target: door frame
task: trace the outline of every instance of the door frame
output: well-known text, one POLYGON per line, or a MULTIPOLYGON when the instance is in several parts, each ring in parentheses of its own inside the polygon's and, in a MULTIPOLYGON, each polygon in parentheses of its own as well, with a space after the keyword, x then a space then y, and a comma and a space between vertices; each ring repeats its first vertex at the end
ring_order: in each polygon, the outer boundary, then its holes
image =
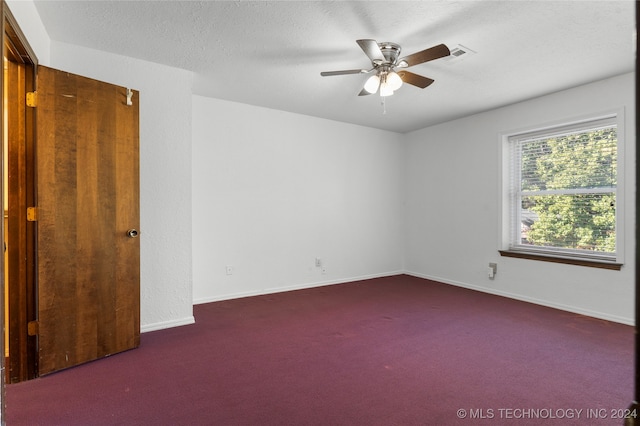
MULTIPOLYGON (((27 222, 25 210, 16 214, 21 223, 19 227, 21 235, 15 235, 11 237, 20 239, 19 256, 16 257, 14 268, 19 269, 18 279, 5 281, 5 266, 4 257, 0 255, 2 288, 0 295, 0 314, 4 327, 11 339, 9 365, 5 365, 5 357, 4 338, 0 339, 1 367, 0 371, 1 397, 3 409, 5 405, 4 386, 5 382, 17 382, 37 377, 37 336, 28 336, 27 323, 35 320, 37 315, 35 267, 35 226, 33 222, 27 222), (6 286, 9 291, 9 324, 5 324, 5 304, 4 295, 6 286)), ((24 92, 36 92, 36 83, 37 57, 4 0, 0 4, 2 19, 3 49, 8 44, 22 61, 25 70, 24 92)), ((36 115, 35 108, 27 107, 25 101, 24 137, 25 141, 27 176, 20 184, 20 191, 25 191, 20 202, 21 206, 35 206, 35 133, 36 115)), ((4 198, 4 170, 0 177, 0 195, 4 198)), ((4 71, 0 76, 0 92, 4 100, 4 71)), ((6 241, 7 232, 2 222, 2 242, 6 241)), ((0 119, 0 131, 5 134, 5 120, 0 119)), ((4 118, 4 101, 0 109, 4 118)), ((4 423, 4 408, 1 414, 4 423)), ((3 169, 4 160, 0 165, 3 169)))

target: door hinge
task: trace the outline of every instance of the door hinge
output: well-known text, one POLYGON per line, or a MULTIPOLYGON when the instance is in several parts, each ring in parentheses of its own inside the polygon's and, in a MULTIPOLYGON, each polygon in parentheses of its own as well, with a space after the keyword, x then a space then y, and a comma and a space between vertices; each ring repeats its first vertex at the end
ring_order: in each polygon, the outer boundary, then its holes
POLYGON ((38 219, 38 211, 37 207, 28 207, 27 210, 27 221, 32 222, 36 222, 38 219))
POLYGON ((29 321, 27 325, 28 325, 28 336, 37 336, 39 333, 39 324, 37 320, 33 320, 35 321, 29 321))
POLYGON ((26 105, 29 107, 36 107, 37 105, 37 92, 27 92, 26 95, 26 105))

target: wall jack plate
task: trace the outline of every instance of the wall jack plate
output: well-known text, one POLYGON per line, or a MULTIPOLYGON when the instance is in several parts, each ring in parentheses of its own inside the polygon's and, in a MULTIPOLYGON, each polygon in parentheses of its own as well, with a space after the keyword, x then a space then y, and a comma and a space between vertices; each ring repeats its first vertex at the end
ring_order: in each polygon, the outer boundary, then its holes
POLYGON ((494 279, 497 272, 497 263, 489 263, 488 270, 487 268, 488 273, 488 277, 491 279, 494 279))

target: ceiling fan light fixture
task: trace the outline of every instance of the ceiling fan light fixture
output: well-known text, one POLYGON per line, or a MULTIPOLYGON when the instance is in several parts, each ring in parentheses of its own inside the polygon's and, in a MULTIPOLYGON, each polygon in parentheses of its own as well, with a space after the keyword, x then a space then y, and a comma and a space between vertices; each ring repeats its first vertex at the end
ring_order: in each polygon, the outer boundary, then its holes
POLYGON ((386 85, 393 91, 397 90, 402 86, 403 82, 401 78, 396 72, 392 71, 387 74, 386 79, 386 85))
POLYGON ((371 94, 375 93, 380 85, 380 77, 377 75, 372 75, 372 76, 368 78, 364 86, 364 90, 371 94))
POLYGON ((383 70, 380 74, 380 96, 384 97, 393 95, 394 91, 398 89, 402 84, 402 79, 394 71, 386 69, 388 70, 383 70))
POLYGON ((394 92, 388 84, 384 83, 380 85, 380 96, 383 97, 392 96, 394 92))

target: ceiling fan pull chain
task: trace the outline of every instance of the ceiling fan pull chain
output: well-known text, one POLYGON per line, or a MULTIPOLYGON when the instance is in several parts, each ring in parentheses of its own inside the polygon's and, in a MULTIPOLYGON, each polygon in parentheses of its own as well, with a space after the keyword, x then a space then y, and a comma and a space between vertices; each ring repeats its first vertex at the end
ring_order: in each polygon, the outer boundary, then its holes
POLYGON ((381 99, 381 104, 383 108, 383 115, 386 115, 386 97, 382 96, 381 99))

